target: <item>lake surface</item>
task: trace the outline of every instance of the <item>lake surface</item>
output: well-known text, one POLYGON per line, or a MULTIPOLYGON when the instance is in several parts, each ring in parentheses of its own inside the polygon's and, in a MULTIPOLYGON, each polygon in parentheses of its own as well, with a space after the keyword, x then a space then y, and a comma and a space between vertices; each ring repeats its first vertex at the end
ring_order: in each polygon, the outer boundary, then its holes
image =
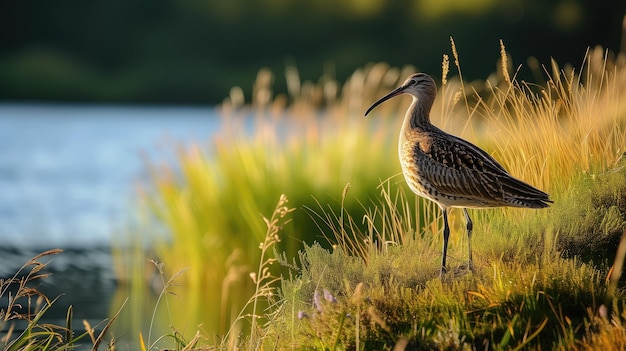
POLYGON ((205 142, 221 125, 212 108, 84 106, 33 105, 0 105, 0 243, 12 246, 96 246, 109 245, 112 233, 124 226, 130 203, 134 196, 133 185, 146 180, 145 155, 154 160, 164 160, 177 145, 192 141, 205 142))
MULTIPOLYGON (((52 260, 49 270, 55 274, 40 287, 52 298, 63 294, 47 317, 52 322, 63 324, 67 306, 73 303, 76 320, 88 319, 93 326, 109 316, 109 303, 115 290, 115 282, 109 249, 113 238, 122 234, 132 217, 136 185, 148 180, 146 158, 155 162, 170 162, 176 147, 194 142, 205 143, 219 130, 221 122, 213 108, 203 107, 100 106, 84 105, 9 104, 0 104, 0 277, 5 278, 15 273, 18 268, 39 251, 52 248, 61 248, 67 250, 52 260)), ((0 308, 7 302, 0 300, 0 308)))

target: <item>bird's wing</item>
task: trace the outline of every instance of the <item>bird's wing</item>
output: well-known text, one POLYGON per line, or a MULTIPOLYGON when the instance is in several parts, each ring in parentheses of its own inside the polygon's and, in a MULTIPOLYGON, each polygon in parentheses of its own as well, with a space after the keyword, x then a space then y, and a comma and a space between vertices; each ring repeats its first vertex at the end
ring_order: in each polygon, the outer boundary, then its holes
POLYGON ((439 191, 450 196, 456 196, 467 197, 493 204, 505 204, 510 198, 527 199, 548 199, 547 194, 511 176, 496 160, 483 150, 469 142, 447 134, 445 138, 434 137, 430 139, 430 144, 428 148, 424 148, 419 143, 415 145, 414 152, 424 154, 414 159, 421 160, 419 165, 421 176, 439 191))

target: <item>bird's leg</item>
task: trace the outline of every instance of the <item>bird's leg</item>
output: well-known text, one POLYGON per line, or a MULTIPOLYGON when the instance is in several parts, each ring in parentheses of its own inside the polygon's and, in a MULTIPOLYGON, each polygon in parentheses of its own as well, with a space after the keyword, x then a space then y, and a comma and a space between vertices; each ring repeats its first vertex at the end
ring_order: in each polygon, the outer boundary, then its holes
POLYGON ((472 271, 474 270, 472 255, 471 236, 472 238, 473 223, 466 208, 464 208, 463 211, 466 222, 466 226, 468 239, 468 269, 472 271))
POLYGON ((450 232, 448 221, 447 209, 446 208, 442 208, 443 218, 444 222, 443 237, 442 260, 441 266, 440 277, 443 277, 443 274, 447 272, 446 266, 447 250, 448 243, 450 232))

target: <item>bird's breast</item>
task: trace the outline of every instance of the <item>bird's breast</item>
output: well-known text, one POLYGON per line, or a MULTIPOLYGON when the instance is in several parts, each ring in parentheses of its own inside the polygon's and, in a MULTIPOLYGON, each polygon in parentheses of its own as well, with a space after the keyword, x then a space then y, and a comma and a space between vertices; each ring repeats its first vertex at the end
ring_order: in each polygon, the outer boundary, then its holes
POLYGON ((430 149, 431 143, 428 139, 422 138, 401 136, 400 138, 398 152, 403 174, 408 185, 411 190, 418 195, 436 201, 434 190, 427 181, 423 178, 423 171, 420 166, 421 161, 416 158, 415 148, 419 148, 423 151, 428 152, 430 149))

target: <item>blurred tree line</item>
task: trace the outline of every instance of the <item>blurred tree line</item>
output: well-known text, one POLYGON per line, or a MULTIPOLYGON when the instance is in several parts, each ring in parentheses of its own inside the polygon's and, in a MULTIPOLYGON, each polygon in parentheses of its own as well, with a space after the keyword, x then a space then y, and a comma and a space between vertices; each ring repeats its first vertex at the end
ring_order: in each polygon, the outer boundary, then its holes
POLYGON ((369 62, 385 61, 395 66, 411 64, 436 76, 440 75, 441 55, 450 52, 449 36, 455 39, 466 79, 483 78, 494 71, 499 50, 498 41, 502 38, 516 65, 535 55, 545 65, 552 56, 559 62, 580 66, 587 46, 601 45, 613 51, 620 50, 622 19, 626 11, 626 0, 589 1, 577 0, 394 0, 112 0, 10 1, 0 1, 0 100, 51 100, 55 101, 211 104, 219 103, 234 85, 242 86, 248 97, 258 68, 268 67, 277 74, 275 89, 278 93, 286 89, 282 76, 286 64, 295 64, 303 79, 317 79, 325 72, 342 81, 357 68, 369 62))

